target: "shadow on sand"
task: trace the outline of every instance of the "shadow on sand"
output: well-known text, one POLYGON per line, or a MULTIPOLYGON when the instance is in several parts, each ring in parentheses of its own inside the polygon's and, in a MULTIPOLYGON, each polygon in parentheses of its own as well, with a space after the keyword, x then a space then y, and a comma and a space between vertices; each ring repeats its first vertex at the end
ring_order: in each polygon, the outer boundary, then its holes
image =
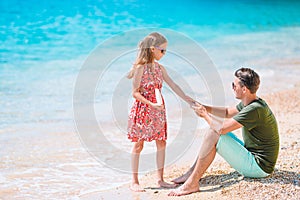
POLYGON ((237 184, 242 181, 246 181, 250 183, 253 182, 259 182, 265 184, 291 184, 296 186, 300 186, 300 174, 299 174, 295 172, 287 171, 275 169, 275 171, 269 176, 265 178, 248 178, 244 177, 237 172, 232 172, 228 174, 216 175, 212 175, 206 176, 201 179, 199 183, 201 188, 209 187, 208 188, 210 189, 201 189, 201 192, 212 192, 228 187, 232 185, 237 184))

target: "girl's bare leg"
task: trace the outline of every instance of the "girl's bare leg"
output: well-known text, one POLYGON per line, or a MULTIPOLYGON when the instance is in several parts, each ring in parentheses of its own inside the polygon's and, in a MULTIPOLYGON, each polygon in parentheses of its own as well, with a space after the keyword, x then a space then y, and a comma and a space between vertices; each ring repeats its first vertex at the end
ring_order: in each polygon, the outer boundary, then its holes
POLYGON ((134 145, 132 149, 131 161, 132 171, 132 182, 130 186, 130 189, 135 192, 144 192, 145 190, 140 186, 138 178, 138 172, 139 162, 140 152, 142 151, 144 142, 142 141, 134 143, 134 145))
POLYGON ((164 169, 165 155, 166 141, 158 140, 156 140, 157 152, 157 166, 158 170, 157 171, 158 179, 157 183, 159 187, 169 188, 173 188, 177 186, 176 184, 172 184, 165 182, 163 177, 164 169))

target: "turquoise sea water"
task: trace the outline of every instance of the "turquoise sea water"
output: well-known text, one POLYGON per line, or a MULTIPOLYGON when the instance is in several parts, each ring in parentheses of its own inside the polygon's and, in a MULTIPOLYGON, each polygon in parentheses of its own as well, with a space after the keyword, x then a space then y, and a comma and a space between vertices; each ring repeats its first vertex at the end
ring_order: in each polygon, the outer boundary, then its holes
POLYGON ((186 34, 205 48, 216 63, 219 68, 230 68, 232 64, 241 63, 251 59, 294 56, 299 55, 299 46, 296 40, 299 36, 300 15, 298 11, 300 7, 300 1, 191 1, 187 2, 179 1, 150 1, 124 1, 127 3, 120 3, 112 1, 37 1, 13 1, 1 1, 0 6, 0 54, 0 83, 1 105, 2 109, 0 117, 2 121, 1 128, 8 127, 12 125, 42 121, 57 121, 72 120, 68 114, 71 108, 71 97, 73 90, 73 83, 84 59, 98 44, 119 33, 137 28, 153 27, 166 28, 186 34))
MULTIPOLYGON (((28 152, 37 153, 40 147, 45 154, 55 152, 51 146, 60 147, 58 140, 68 141, 68 137, 59 134, 54 136, 50 133, 71 133, 72 137, 76 137, 74 125, 73 106, 73 95, 75 82, 82 64, 89 54, 98 45, 112 37, 125 32, 140 28, 154 28, 167 29, 184 34, 198 43, 203 47, 216 65, 221 74, 231 77, 233 70, 242 65, 254 66, 262 75, 266 82, 277 80, 271 91, 285 88, 297 81, 299 70, 294 64, 299 63, 300 47, 299 43, 300 33, 300 2, 291 0, 283 1, 173 1, 127 1, 123 2, 115 1, 82 1, 78 0, 70 1, 37 1, 33 0, 23 1, 12 0, 8 1, 0 1, 0 109, 0 152, 1 160, 5 160, 2 165, 2 175, 0 179, 8 189, 13 186, 8 183, 10 175, 15 173, 11 168, 18 169, 23 167, 22 163, 18 164, 17 159, 28 152), (50 136, 47 145, 37 142, 50 136), (31 148, 31 138, 36 146, 34 152, 31 148), (281 84, 283 79, 286 84, 281 84)), ((80 187, 80 180, 92 187, 92 181, 99 183, 108 182, 105 186, 99 184, 98 189, 114 186, 114 182, 121 183, 124 179, 117 180, 113 173, 106 176, 101 180, 92 180, 85 176, 87 165, 74 163, 69 169, 75 166, 73 174, 81 170, 74 187, 80 187)), ((133 60, 129 58, 113 72, 126 73, 129 69, 133 60)), ((99 108, 99 116, 105 108, 105 105, 110 103, 107 98, 95 106, 99 108)), ((68 158, 69 154, 76 155, 77 149, 73 150, 63 149, 63 158, 68 158)), ((57 167, 52 173, 57 176, 67 176, 57 167)), ((25 188, 21 178, 16 181, 20 188, 25 188)), ((113 81, 108 76, 106 83, 108 88, 113 81)), ((28 171, 17 170, 17 174, 28 174, 28 171)), ((170 63, 168 55, 161 62, 170 63)), ((72 138, 70 146, 75 146, 76 140, 72 138)), ((103 173, 102 169, 95 169, 94 173, 103 173)), ((39 157, 42 161, 46 162, 47 157, 39 157)), ((36 162, 33 155, 29 161, 36 162)), ((20 191, 30 193, 29 189, 20 191)), ((89 166, 96 166, 95 162, 89 166)), ((228 81, 225 76, 224 83, 228 81)), ((137 42, 142 38, 137 38, 137 42)))

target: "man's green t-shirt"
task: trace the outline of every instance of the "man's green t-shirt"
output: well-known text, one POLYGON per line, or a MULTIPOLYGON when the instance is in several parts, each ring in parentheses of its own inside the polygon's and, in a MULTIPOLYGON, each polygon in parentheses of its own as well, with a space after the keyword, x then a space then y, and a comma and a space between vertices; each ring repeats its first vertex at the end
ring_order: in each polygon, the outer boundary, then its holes
POLYGON ((256 161, 261 168, 267 173, 273 173, 275 165, 278 156, 279 148, 279 136, 277 123, 275 117, 265 101, 259 98, 245 107, 241 101, 237 106, 239 113, 232 118, 243 125, 242 131, 242 135, 244 140, 244 145, 246 149, 252 153, 255 157, 256 161))

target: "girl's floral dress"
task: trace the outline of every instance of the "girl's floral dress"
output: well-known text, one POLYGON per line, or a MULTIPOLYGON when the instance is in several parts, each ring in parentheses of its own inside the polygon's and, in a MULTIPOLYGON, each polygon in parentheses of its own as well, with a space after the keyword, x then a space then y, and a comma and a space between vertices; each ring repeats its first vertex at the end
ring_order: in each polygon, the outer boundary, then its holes
MULTIPOLYGON (((133 142, 143 141, 162 140, 167 140, 167 131, 166 112, 163 99, 163 110, 158 110, 152 107, 137 100, 135 100, 130 112, 129 116, 128 125, 128 138, 133 142)), ((162 72, 160 67, 158 63, 155 63, 153 72, 151 72, 150 67, 146 65, 144 66, 144 70, 140 86, 140 94, 148 100, 156 104, 155 92, 155 88, 157 88, 161 91, 163 80, 162 72)))

